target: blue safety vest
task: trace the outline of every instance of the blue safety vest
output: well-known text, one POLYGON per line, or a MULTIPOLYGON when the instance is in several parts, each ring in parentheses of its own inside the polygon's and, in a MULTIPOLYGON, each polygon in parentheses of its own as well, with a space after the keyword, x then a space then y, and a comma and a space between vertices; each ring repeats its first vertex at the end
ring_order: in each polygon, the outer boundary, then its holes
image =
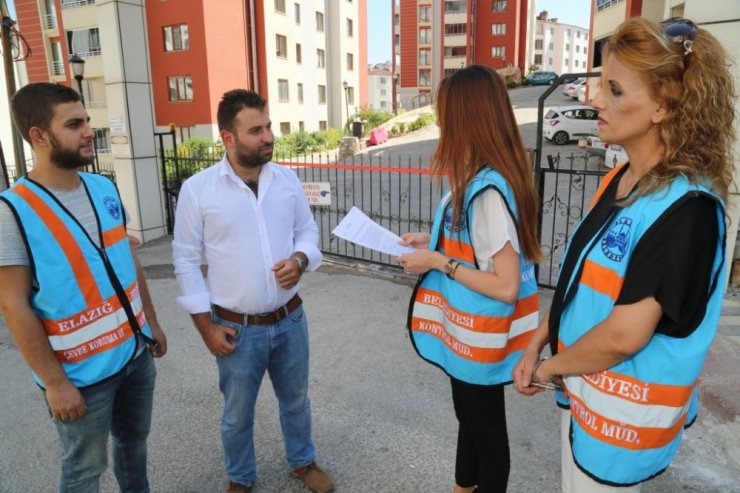
MULTIPOLYGON (((456 379, 473 384, 492 385, 512 382, 511 372, 538 325, 539 307, 537 288, 533 265, 520 255, 521 282, 517 302, 512 305, 476 292, 436 270, 431 270, 419 278, 413 293, 409 310, 408 323, 412 343, 420 356, 456 379)), ((452 210, 448 200, 443 200, 438 208, 431 234, 430 249, 436 250, 468 267, 478 269, 469 227, 472 223, 472 202, 486 190, 493 187, 501 194, 515 223, 518 217, 514 195, 508 184, 500 174, 488 167, 483 167, 466 188, 463 213, 457 227, 452 226, 452 210)))
MULTIPOLYGON (((116 374, 133 358, 137 344, 135 334, 140 331, 150 339, 151 334, 143 309, 137 281, 137 274, 125 228, 124 212, 118 192, 110 180, 98 175, 80 173, 99 224, 99 238, 102 248, 97 247, 80 224, 49 191, 29 178, 22 178, 0 196, 9 205, 17 220, 26 245, 35 286, 31 293, 30 304, 45 329, 50 345, 70 381, 77 387, 89 386, 116 374)), ((43 387, 44 383, 35 375, 36 381, 43 387)))
MULTIPOLYGON (((619 295, 632 253, 643 235, 667 213, 686 199, 703 193, 716 200, 720 242, 715 251, 711 289, 707 296, 707 309, 703 320, 693 333, 684 338, 655 333, 644 348, 611 368, 591 375, 571 376, 564 378, 568 396, 560 395, 559 404, 570 405, 571 417, 570 436, 574 460, 581 470, 598 482, 618 486, 633 485, 658 475, 667 468, 678 449, 684 429, 695 420, 697 407, 697 381, 719 320, 724 290, 717 282, 723 278, 725 235, 723 202, 705 186, 693 184, 683 177, 678 177, 661 190, 638 198, 630 205, 618 209, 600 232, 582 252, 573 271, 559 274, 569 280, 565 306, 560 321, 558 346, 565 349, 609 316, 619 295)), ((615 169, 600 187, 602 192, 616 173, 615 169)))

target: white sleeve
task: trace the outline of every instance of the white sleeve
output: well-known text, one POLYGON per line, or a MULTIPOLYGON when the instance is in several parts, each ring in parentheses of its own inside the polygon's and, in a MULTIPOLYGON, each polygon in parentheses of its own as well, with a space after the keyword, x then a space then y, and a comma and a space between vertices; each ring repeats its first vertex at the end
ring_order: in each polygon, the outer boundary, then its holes
POLYGON ((173 240, 173 261, 175 274, 180 288, 181 295, 176 300, 179 305, 191 314, 210 312, 210 294, 201 270, 201 261, 203 249, 203 225, 200 210, 195 196, 188 181, 183 184, 179 194, 176 212, 173 240))
POLYGON ((509 242, 517 253, 521 253, 515 224, 503 198, 497 190, 491 188, 481 193, 483 194, 474 200, 472 208, 473 221, 471 225, 471 235, 477 261, 481 270, 493 272, 493 265, 490 259, 509 242))

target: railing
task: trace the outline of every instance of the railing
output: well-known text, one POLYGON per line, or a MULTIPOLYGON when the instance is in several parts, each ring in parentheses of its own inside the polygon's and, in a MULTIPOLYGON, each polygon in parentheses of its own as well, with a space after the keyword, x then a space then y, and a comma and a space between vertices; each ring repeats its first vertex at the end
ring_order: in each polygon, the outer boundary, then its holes
POLYGON ((538 267, 538 284, 543 287, 555 288, 567 240, 584 215, 603 177, 609 171, 603 167, 603 160, 600 156, 578 155, 572 154, 564 157, 558 155, 547 155, 547 166, 539 169, 538 176, 538 184, 541 204, 539 214, 539 236, 544 258, 538 267))
POLYGON ((61 9, 68 9, 75 8, 88 5, 94 5, 96 0, 62 0, 61 5, 61 9))
POLYGON ((56 14, 46 14, 44 17, 44 29, 49 30, 58 28, 57 27, 57 23, 56 14))
MULTIPOLYGON (((384 159, 363 154, 339 160, 334 153, 290 158, 275 157, 275 162, 293 169, 303 183, 328 183, 330 201, 329 205, 312 204, 311 208, 320 232, 320 249, 325 253, 400 269, 391 256, 358 246, 333 236, 331 232, 352 207, 356 206, 381 225, 399 235, 414 231, 430 231, 437 204, 441 196, 441 188, 435 176, 429 171, 426 158, 409 156, 384 159)), ((175 199, 181 185, 186 178, 220 160, 221 155, 205 154, 200 157, 181 157, 170 151, 164 151, 165 159, 166 188, 175 199)))
POLYGON ((51 67, 53 76, 60 76, 65 74, 64 66, 64 62, 60 61, 52 61, 51 67))
POLYGON ((101 48, 94 48, 86 52, 81 52, 76 54, 81 58, 85 58, 101 56, 101 48))

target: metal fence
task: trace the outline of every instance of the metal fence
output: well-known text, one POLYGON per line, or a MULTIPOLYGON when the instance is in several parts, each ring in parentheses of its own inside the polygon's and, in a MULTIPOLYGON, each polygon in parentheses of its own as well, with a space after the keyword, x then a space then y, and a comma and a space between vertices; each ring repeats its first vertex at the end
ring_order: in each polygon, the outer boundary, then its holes
MULTIPOLYGON (((323 252, 342 257, 398 268, 391 256, 358 246, 334 236, 330 233, 354 205, 379 224, 399 235, 414 231, 430 231, 437 205, 442 195, 442 183, 429 171, 427 157, 375 156, 360 154, 341 160, 333 152, 290 158, 275 156, 275 161, 294 170, 303 183, 327 183, 331 198, 331 205, 310 205, 320 232, 320 248, 323 252)), ((535 170, 535 178, 541 202, 538 220, 538 232, 545 260, 538 266, 538 283, 544 287, 554 287, 567 240, 587 209, 607 169, 603 165, 603 158, 572 153, 563 157, 559 154, 547 156, 547 165, 535 170)), ((203 152, 199 157, 181 156, 176 149, 159 152, 162 160, 168 211, 168 230, 172 232, 177 196, 182 182, 188 177, 218 161, 222 156, 203 152)))

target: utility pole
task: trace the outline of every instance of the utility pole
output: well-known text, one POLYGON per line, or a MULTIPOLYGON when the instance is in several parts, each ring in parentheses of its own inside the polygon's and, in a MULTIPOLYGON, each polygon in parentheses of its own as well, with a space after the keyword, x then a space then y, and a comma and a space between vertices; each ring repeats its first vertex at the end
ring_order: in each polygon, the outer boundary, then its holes
MULTIPOLYGON (((2 15, 2 52, 8 99, 10 100, 16 91, 14 64, 13 63, 13 51, 11 39, 15 22, 10 16, 8 6, 6 0, 0 0, 0 11, 2 15)), ((15 127, 15 123, 11 121, 11 126, 13 138, 13 144, 16 172, 16 177, 22 176, 27 172, 22 138, 15 127)), ((3 169, 3 173, 7 176, 4 159, 2 163, 3 169)))

